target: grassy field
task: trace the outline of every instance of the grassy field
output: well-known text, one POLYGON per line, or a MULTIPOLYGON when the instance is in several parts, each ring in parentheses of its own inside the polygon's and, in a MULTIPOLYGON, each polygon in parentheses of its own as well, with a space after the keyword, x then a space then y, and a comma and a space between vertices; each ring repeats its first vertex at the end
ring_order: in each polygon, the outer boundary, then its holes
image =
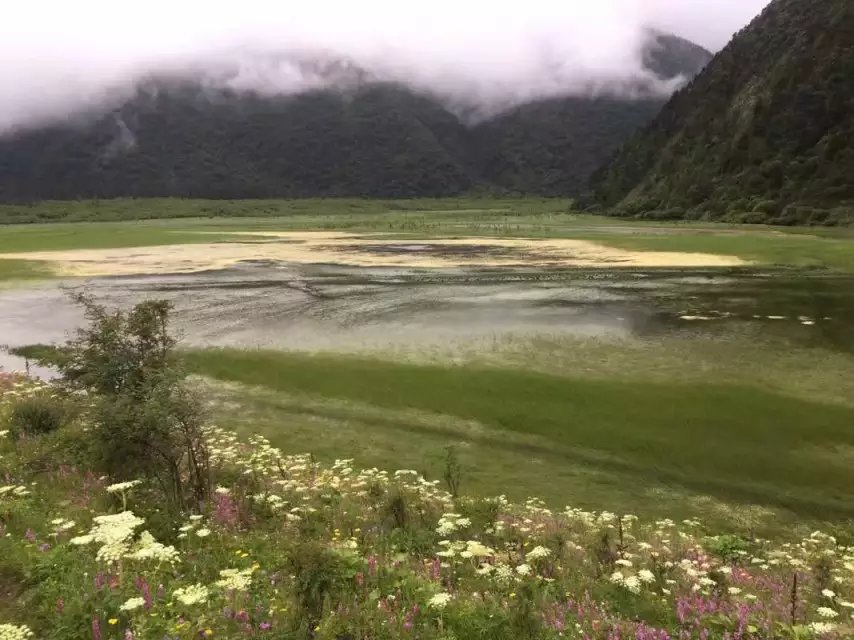
MULTIPOLYGON (((364 200, 274 201, 221 202, 182 200, 124 200, 104 202, 43 203, 30 206, 0 205, 0 222, 64 220, 45 224, 9 224, 0 235, 0 253, 11 254, 29 251, 112 248, 235 240, 234 231, 334 230, 392 234, 399 237, 504 236, 589 239, 622 249, 684 251, 738 256, 763 266, 825 269, 854 274, 854 229, 771 228, 741 225, 636 222, 570 212, 571 202, 560 200, 462 200, 385 202, 364 200), (92 220, 124 220, 116 222, 84 222, 92 220)), ((9 280, 20 273, 42 275, 50 272, 44 266, 20 263, 16 266, 0 265, 0 278, 9 280)))
MULTIPOLYGON (((48 386, 0 374, 0 449, 4 535, 0 536, 0 637, 5 639, 112 640, 280 638, 318 640, 372 639, 393 640, 670 640, 840 640, 854 636, 851 532, 810 530, 801 538, 771 541, 750 535, 723 535, 701 520, 652 520, 647 516, 578 509, 548 509, 542 502, 476 497, 455 482, 429 481, 412 469, 386 473, 357 467, 352 460, 322 461, 307 455, 289 455, 257 435, 245 436, 220 428, 201 431, 189 442, 164 438, 143 448, 120 469, 105 467, 94 452, 121 445, 128 432, 79 412, 80 404, 124 405, 95 391, 71 398, 48 386), (184 445, 209 458, 201 484, 173 482, 196 471, 183 454, 184 445), (22 406, 78 416, 46 430, 22 406), (175 467, 163 467, 164 449, 175 467)), ((136 429, 150 427, 150 412, 136 429)), ((119 362, 108 360, 105 367, 112 371, 119 362)), ((528 455, 521 443, 515 457, 528 455)))
POLYGON ((551 375, 519 367, 426 365, 347 356, 207 349, 187 354, 190 370, 229 383, 214 387, 230 427, 259 431, 290 451, 311 451, 328 459, 355 455, 359 465, 412 467, 437 477, 447 444, 457 444, 466 467, 468 490, 486 494, 507 493, 517 499, 536 494, 555 504, 574 504, 654 515, 698 516, 722 526, 778 532, 821 520, 839 523, 854 518, 854 494, 849 483, 853 442, 854 407, 823 400, 805 400, 784 391, 737 383, 659 380, 585 376, 551 375))

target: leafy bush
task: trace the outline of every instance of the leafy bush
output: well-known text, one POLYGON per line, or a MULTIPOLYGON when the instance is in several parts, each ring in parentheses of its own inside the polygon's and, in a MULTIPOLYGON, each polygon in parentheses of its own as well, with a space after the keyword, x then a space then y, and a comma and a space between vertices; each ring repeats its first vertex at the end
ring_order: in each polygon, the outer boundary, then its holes
POLYGON ((748 548, 748 542, 739 536, 731 535, 721 535, 707 539, 707 547, 709 551, 726 562, 735 562, 748 548))
POLYGON ((184 374, 174 353, 175 341, 169 332, 170 304, 163 301, 148 301, 138 304, 129 311, 109 311, 85 295, 74 298, 83 306, 88 323, 62 350, 64 356, 57 364, 65 383, 73 389, 85 391, 93 400, 91 438, 92 451, 96 467, 117 479, 151 478, 158 485, 170 508, 181 510, 190 505, 199 510, 210 493, 209 456, 202 432, 202 403, 184 383, 184 374))
POLYGON ((67 424, 71 414, 66 403, 52 393, 43 391, 33 395, 15 400, 10 407, 8 421, 10 429, 14 437, 40 435, 50 433, 58 430, 67 424))

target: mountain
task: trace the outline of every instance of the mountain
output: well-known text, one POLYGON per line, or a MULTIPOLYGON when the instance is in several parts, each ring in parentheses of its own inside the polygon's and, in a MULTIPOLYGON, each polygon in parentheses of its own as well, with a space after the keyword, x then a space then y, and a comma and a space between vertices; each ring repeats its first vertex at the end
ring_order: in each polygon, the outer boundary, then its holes
POLYGON ((608 165, 594 176, 593 187, 598 203, 624 214, 664 218, 699 217, 747 222, 835 224, 854 220, 854 71, 854 3, 849 0, 774 0, 757 19, 739 33, 689 85, 674 95, 658 116, 625 144, 608 165))
POLYGON ((475 190, 569 196, 583 191, 593 170, 602 164, 633 131, 649 121, 663 104, 659 84, 692 78, 712 56, 704 49, 673 36, 650 31, 643 54, 648 73, 636 83, 591 96, 554 98, 506 106, 488 114, 446 96, 431 94, 374 75, 345 61, 305 58, 270 61, 270 65, 293 64, 305 86, 293 95, 261 95, 244 90, 232 77, 240 64, 221 66, 218 78, 195 71, 149 78, 112 109, 75 122, 63 122, 10 134, 0 140, 0 201, 130 196, 179 196, 220 198, 340 196, 404 197, 453 195, 475 190))

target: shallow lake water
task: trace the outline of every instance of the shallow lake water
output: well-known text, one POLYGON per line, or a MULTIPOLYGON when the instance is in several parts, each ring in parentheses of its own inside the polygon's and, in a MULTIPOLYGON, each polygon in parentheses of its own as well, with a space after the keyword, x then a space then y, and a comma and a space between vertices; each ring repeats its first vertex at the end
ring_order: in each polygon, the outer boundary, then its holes
MULTIPOLYGON (((809 345, 854 353, 854 277, 767 272, 705 270, 604 270, 499 268, 495 269, 410 269, 244 263, 231 269, 194 274, 78 279, 45 282, 26 288, 0 290, 0 345, 13 346, 62 341, 83 319, 68 297, 68 289, 84 287, 107 305, 127 305, 149 297, 172 300, 183 344, 326 350, 445 346, 449 343, 501 338, 509 335, 646 336, 688 331, 720 334, 736 323, 762 324, 763 331, 809 345)), ((24 362, 7 354, 0 354, 0 367, 19 370, 24 362)))

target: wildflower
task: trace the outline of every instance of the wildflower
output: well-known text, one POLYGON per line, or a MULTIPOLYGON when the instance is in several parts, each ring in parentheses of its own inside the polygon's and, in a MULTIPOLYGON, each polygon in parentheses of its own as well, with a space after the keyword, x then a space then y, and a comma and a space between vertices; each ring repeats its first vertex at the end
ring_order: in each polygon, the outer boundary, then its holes
POLYGON ((210 529, 206 528, 203 528, 199 529, 195 532, 196 536, 201 537, 205 537, 209 536, 211 532, 210 529))
POLYGON ((146 560, 150 559, 162 562, 174 562, 178 559, 179 555, 176 549, 170 545, 164 545, 156 541, 148 531, 145 531, 141 534, 134 550, 125 555, 129 558, 137 560, 146 560))
POLYGON ((221 486, 217 486, 215 490, 215 493, 221 495, 225 495, 229 494, 231 490, 229 488, 221 486))
POLYGON ((543 546, 537 546, 533 549, 527 553, 527 558, 533 560, 545 558, 551 555, 551 550, 543 546))
POLYGON ((826 618, 834 618, 838 616, 838 614, 835 610, 828 607, 819 607, 816 611, 819 616, 826 618))
POLYGON ((814 622, 809 625, 810 630, 815 634, 820 635, 827 634, 833 632, 836 627, 835 623, 825 622, 814 622))
POLYGON ((124 492, 132 488, 141 484, 142 480, 132 480, 134 481, 129 481, 117 483, 107 486, 105 490, 110 493, 124 492))
POLYGON ((0 640, 25 640, 33 637, 33 633, 28 626, 24 625, 19 626, 10 624, 0 624, 0 640))
POLYGON ((206 602, 208 598, 209 594, 208 588, 200 584, 193 585, 178 589, 173 592, 173 598, 177 600, 181 603, 188 606, 200 603, 206 602))
POLYGON ((472 557, 476 558, 481 557, 487 557, 495 555, 494 550, 476 541, 468 541, 466 544, 466 550, 461 554, 465 557, 472 557))
POLYGON ((832 599, 836 596, 835 592, 829 589, 823 589, 821 593, 825 597, 832 599))
POLYGON ((521 576, 525 576, 531 574, 531 569, 530 565, 526 564, 522 564, 516 567, 516 572, 521 576))
POLYGON ((428 607, 441 610, 445 608, 450 601, 451 601, 452 597, 449 593, 443 592, 435 595, 428 601, 428 607))
POLYGON ((251 579, 252 569, 239 570, 235 569, 226 569, 219 572, 221 579, 216 582, 216 585, 222 588, 237 591, 246 591, 249 587, 251 583, 251 579))
POLYGON ((137 609, 145 605, 145 600, 141 597, 132 597, 125 602, 118 608, 122 611, 132 611, 137 609))
POLYGON ((497 580, 501 582, 509 582, 514 576, 512 570, 507 564, 500 563, 496 565, 494 575, 497 580))
POLYGON ((649 584, 655 582, 655 576, 652 571, 647 569, 643 569, 638 572, 637 577, 641 582, 649 584))
POLYGON ((641 589, 641 582, 637 576, 628 576, 623 582, 623 586, 631 592, 636 594, 640 593, 641 589))
POLYGON ((111 625, 115 625, 118 623, 118 619, 116 618, 112 618, 108 619, 108 624, 111 625))
POLYGON ((204 630, 204 635, 207 637, 209 637, 213 635, 213 630, 209 628, 208 628, 204 630))

